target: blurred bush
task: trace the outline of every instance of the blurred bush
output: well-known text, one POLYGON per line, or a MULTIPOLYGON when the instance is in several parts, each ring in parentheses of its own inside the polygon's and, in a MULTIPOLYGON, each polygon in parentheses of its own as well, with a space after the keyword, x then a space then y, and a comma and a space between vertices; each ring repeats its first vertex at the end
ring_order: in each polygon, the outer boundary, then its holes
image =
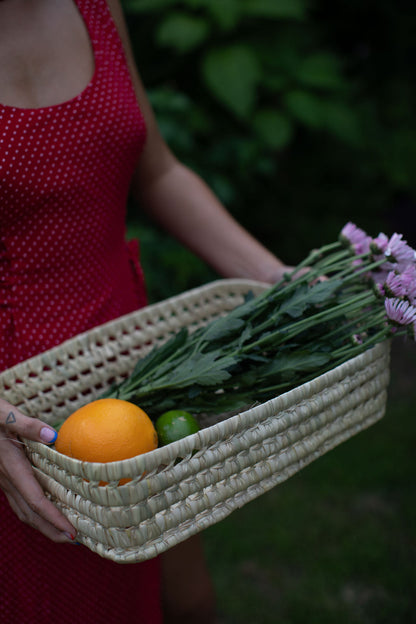
MULTIPOLYGON (((410 0, 396 2, 344 0, 332 4, 327 0, 123 0, 136 59, 165 138, 179 158, 199 172, 235 216, 262 241, 288 263, 295 263, 311 248, 335 237, 345 221, 352 219, 375 235, 379 229, 401 229, 412 243, 415 237, 416 141, 413 34, 416 18, 410 0)), ((152 261, 150 271, 160 270, 152 261)), ((207 278, 202 265, 200 279, 207 278)), ((198 281, 198 264, 193 267, 198 281)), ((151 225, 142 223, 148 233, 151 225)), ((186 261, 181 252, 178 262, 186 261)))

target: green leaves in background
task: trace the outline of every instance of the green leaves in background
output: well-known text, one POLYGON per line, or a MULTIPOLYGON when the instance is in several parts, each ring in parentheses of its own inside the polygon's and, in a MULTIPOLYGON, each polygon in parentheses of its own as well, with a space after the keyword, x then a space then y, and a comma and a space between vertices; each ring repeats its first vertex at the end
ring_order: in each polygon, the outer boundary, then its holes
POLYGON ((322 103, 322 99, 316 95, 302 90, 294 90, 286 93, 283 98, 284 103, 288 111, 294 119, 308 127, 315 129, 322 127, 324 114, 322 103))
POLYGON ((295 76, 299 83, 309 87, 324 89, 338 89, 347 87, 346 82, 342 75, 339 62, 335 55, 328 53, 320 52, 303 58, 295 69, 295 76))
POLYGON ((253 117, 253 126, 257 134, 264 144, 272 149, 279 150, 284 148, 290 143, 293 133, 293 125, 291 121, 288 117, 276 110, 272 109, 262 109, 253 117))
MULTIPOLYGON (((414 205, 416 178, 414 174, 416 125, 414 113, 416 102, 413 75, 416 60, 410 51, 410 33, 416 21, 385 0, 371 5, 354 0, 333 4, 317 0, 137 0, 122 0, 138 65, 154 107, 162 133, 177 156, 199 173, 243 224, 288 263, 294 263, 313 246, 333 237, 347 220, 359 220, 363 228, 385 230, 398 229, 411 238, 412 217, 404 215, 405 223, 392 225, 398 195, 414 205)), ((182 252, 168 250, 178 259, 174 273, 179 277, 174 291, 170 290, 171 278, 161 289, 154 279, 158 295, 168 285, 170 294, 186 288, 193 270, 203 277, 193 262, 185 269, 182 252)))
POLYGON ((239 118, 247 118, 253 111, 255 104, 257 87, 261 78, 261 70, 255 54, 250 47, 242 45, 234 45, 211 50, 205 56, 202 66, 202 75, 207 86, 211 91, 213 95, 239 118))
MULTIPOLYGON (((319 45, 309 50, 309 35, 303 31, 303 22, 308 20, 307 3, 303 0, 153 0, 125 0, 125 8, 133 14, 149 14, 156 18, 152 25, 156 47, 173 49, 190 66, 194 82, 188 91, 199 98, 205 93, 208 116, 217 115, 209 99, 223 107, 225 115, 230 115, 229 126, 235 125, 235 131, 244 122, 253 142, 261 141, 266 150, 279 151, 288 147, 294 139, 297 126, 327 132, 338 140, 354 145, 359 137, 354 109, 346 104, 346 99, 350 96, 348 84, 342 72, 342 63, 332 51, 323 49, 319 45)), ((183 64, 170 60, 171 72, 169 78, 182 81, 183 64)), ((164 122, 163 127, 168 129, 167 140, 171 138, 170 126, 164 122)))
POLYGON ((138 13, 157 12, 161 9, 171 7, 178 3, 176 0, 123 0, 122 4, 123 4, 124 9, 128 12, 138 13))
POLYGON ((284 101, 285 107, 292 118, 313 130, 323 130, 328 132, 342 141, 351 145, 359 145, 360 141, 359 123, 357 115, 344 102, 333 99, 321 97, 309 92, 300 90, 295 90, 289 92, 284 95, 284 101))
POLYGON ((210 27, 206 20, 181 12, 172 12, 161 22, 156 32, 156 41, 159 45, 172 47, 177 51, 181 53, 188 52, 202 43, 207 39, 210 31, 210 27))
POLYGON ((242 8, 245 14, 256 17, 273 18, 293 18, 300 19, 305 17, 305 2, 302 0, 241 0, 242 8))
POLYGON ((225 31, 231 30, 236 27, 242 13, 241 0, 207 0, 206 6, 215 22, 225 31))

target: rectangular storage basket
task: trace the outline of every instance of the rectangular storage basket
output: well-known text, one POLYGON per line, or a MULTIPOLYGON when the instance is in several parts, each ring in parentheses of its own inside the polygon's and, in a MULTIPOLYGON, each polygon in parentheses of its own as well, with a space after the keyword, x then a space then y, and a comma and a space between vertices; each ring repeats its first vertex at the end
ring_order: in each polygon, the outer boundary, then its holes
MULTIPOLYGON (((42 487, 77 530, 77 539, 99 555, 120 563, 133 563, 151 558, 228 516, 231 512, 264 493, 331 449, 381 418, 384 414, 389 373, 389 344, 383 343, 323 375, 265 403, 256 405, 238 414, 201 419, 201 431, 175 443, 135 458, 108 464, 87 463, 63 456, 50 447, 27 440, 27 452, 42 487), (133 480, 120 487, 117 481, 127 477, 133 480), (106 486, 97 486, 100 481, 109 482, 106 486)), ((115 380, 119 381, 132 370, 137 359, 182 327, 196 327, 230 310, 242 302, 246 292, 261 293, 265 284, 244 280, 220 280, 122 317, 85 333, 0 374, 0 395, 25 413, 53 424, 66 417, 82 405, 96 398, 115 380)))

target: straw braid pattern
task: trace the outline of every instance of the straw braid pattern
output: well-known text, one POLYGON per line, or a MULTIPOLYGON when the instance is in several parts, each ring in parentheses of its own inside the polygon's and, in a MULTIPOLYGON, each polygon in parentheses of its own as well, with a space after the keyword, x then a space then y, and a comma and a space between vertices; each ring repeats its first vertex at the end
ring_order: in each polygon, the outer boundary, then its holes
MULTIPOLYGON (((131 563, 151 558, 224 518, 232 512, 287 479, 312 461, 381 418, 384 414, 389 376, 389 343, 384 343, 307 383, 269 401, 232 416, 228 415, 214 425, 205 419, 203 430, 180 441, 138 457, 108 464, 87 463, 60 455, 53 448, 27 441, 27 451, 42 487, 77 529, 78 540, 99 555, 121 563, 131 563), (132 477, 131 482, 118 487, 119 478, 132 477), (98 481, 109 481, 109 486, 98 487, 98 481)), ((93 398, 115 378, 120 379, 131 370, 139 356, 183 326, 195 327, 231 309, 243 300, 243 295, 250 290, 259 294, 265 285, 244 280, 221 280, 126 316, 75 338, 0 375, 4 398, 16 404, 21 399, 20 409, 33 416, 38 415, 52 423, 57 414, 67 416, 75 409, 93 398)))

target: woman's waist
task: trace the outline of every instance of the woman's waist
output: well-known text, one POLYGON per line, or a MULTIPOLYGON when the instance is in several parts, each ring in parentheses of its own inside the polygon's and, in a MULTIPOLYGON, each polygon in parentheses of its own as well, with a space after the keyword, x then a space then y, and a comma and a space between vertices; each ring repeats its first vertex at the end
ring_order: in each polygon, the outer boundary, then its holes
POLYGON ((81 257, 77 256, 64 261, 60 257, 59 262, 48 262, 44 260, 40 263, 31 263, 20 259, 0 258, 0 305, 18 306, 26 304, 28 300, 36 299, 46 302, 52 300, 70 300, 74 302, 94 298, 98 295, 102 296, 104 292, 113 290, 123 273, 129 272, 129 261, 127 249, 117 254, 102 254, 100 258, 93 254, 85 254, 81 257))
POLYGON ((68 275, 64 273, 46 277, 33 281, 0 282, 0 369, 9 367, 40 352, 51 348, 69 338, 110 320, 131 312, 145 304, 145 294, 144 283, 138 288, 128 259, 126 267, 114 267, 111 274, 104 274, 102 268, 88 267, 88 272, 68 275))

